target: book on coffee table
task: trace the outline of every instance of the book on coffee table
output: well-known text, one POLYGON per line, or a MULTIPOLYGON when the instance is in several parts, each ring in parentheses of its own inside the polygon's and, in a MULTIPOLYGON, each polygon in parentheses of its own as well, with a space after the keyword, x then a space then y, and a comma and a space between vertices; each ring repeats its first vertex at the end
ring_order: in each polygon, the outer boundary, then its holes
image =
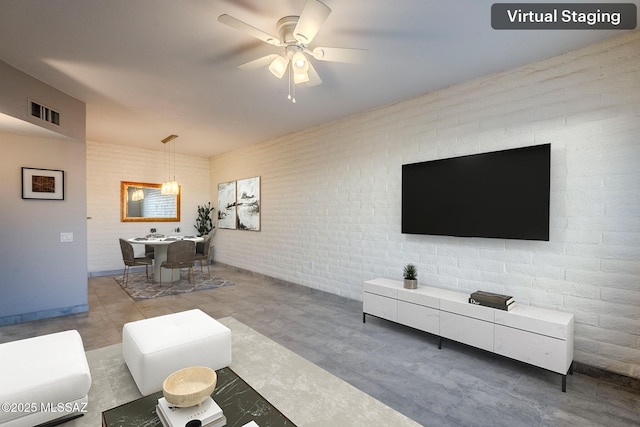
POLYGON ((203 426, 212 426, 216 427, 225 425, 226 423, 222 410, 216 402, 210 397, 199 405, 190 407, 182 408, 173 406, 163 397, 158 400, 157 409, 157 413, 160 419, 166 421, 168 427, 184 427, 189 421, 197 419, 201 421, 203 426), (224 421, 221 425, 220 423, 224 417, 224 421))
MULTIPOLYGON (((202 424, 202 427, 222 427, 226 426, 227 420, 224 414, 222 417, 208 424, 202 424)), ((156 405, 157 414, 160 421, 163 427, 177 427, 170 424, 166 419, 164 415, 156 405)))

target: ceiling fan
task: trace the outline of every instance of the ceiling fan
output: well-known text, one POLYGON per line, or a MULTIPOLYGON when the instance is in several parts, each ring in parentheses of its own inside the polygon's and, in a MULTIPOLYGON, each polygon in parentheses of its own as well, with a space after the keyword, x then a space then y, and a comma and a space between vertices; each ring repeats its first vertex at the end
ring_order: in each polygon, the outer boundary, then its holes
POLYGON ((322 61, 327 61, 349 63, 363 63, 367 57, 367 50, 362 49, 327 47, 316 47, 312 49, 308 46, 312 41, 331 12, 331 9, 319 0, 307 0, 303 10, 300 16, 285 16, 277 22, 279 38, 269 34, 227 14, 223 14, 218 17, 218 21, 271 45, 284 48, 284 52, 280 54, 270 54, 243 64, 238 67, 244 69, 253 69, 268 66, 270 72, 278 78, 282 78, 285 74, 289 73, 289 97, 295 104, 295 85, 304 83, 308 86, 315 86, 321 84, 322 80, 311 63, 309 57, 322 61), (291 94, 292 88, 294 93, 293 98, 291 94))

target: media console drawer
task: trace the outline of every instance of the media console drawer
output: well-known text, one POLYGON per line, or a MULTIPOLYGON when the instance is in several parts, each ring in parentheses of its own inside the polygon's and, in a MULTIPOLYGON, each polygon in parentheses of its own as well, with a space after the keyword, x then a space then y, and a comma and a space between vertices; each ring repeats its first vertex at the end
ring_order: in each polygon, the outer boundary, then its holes
POLYGON ((435 335, 439 335, 440 314, 439 310, 424 306, 403 301, 398 301, 397 322, 401 324, 415 328, 435 335))
POLYGON ((397 321, 398 305, 398 300, 387 297, 365 292, 363 296, 363 309, 364 313, 370 314, 384 319, 396 322, 397 321))
POLYGON ((494 323, 469 317, 455 314, 441 310, 440 317, 440 336, 456 341, 489 351, 493 351, 494 343, 494 323))
POLYGON ((414 290, 404 289, 402 281, 387 279, 374 279, 363 283, 363 323, 368 314, 433 334, 445 338, 460 342, 555 372, 562 375, 562 390, 566 392, 566 376, 571 370, 573 359, 573 334, 574 316, 568 313, 527 306, 517 306, 509 311, 504 311, 468 303, 469 294, 443 289, 421 286, 414 290))
POLYGON ((499 325, 495 325, 495 335, 494 352, 501 355, 553 371, 560 374, 566 374, 572 361, 567 356, 574 353, 567 348, 570 343, 567 341, 530 332, 499 325))

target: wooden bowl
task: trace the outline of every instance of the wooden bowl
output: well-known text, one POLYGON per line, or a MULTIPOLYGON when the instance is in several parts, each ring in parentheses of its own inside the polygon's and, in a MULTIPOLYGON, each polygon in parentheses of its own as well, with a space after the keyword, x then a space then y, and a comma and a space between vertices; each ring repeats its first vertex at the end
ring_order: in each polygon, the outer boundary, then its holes
POLYGON ((217 375, 215 371, 207 367, 190 367, 179 370, 173 373, 166 378, 163 383, 163 393, 166 400, 172 405, 179 407, 189 407, 198 405, 208 398, 214 390, 217 382, 217 375))

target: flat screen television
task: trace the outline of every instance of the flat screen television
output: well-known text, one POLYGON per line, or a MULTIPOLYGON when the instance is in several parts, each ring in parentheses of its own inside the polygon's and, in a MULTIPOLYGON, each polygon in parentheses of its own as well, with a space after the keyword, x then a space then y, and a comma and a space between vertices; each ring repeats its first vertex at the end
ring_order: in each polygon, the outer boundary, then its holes
POLYGON ((402 165, 402 233, 532 240, 549 241, 550 177, 550 144, 513 149, 402 165))

